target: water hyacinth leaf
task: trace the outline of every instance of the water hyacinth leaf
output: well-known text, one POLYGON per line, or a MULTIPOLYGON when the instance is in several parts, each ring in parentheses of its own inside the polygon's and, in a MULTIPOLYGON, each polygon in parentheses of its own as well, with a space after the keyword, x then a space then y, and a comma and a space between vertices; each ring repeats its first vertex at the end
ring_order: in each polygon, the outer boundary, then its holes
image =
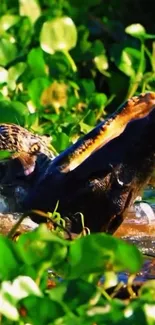
POLYGON ((20 62, 13 66, 8 69, 8 88, 11 90, 15 90, 16 86, 16 82, 21 75, 22 75, 26 68, 26 63, 22 62, 20 62))
POLYGON ((46 226, 42 225, 34 231, 33 232, 21 235, 17 243, 17 248, 21 257, 26 264, 31 265, 35 265, 39 262, 40 266, 45 262, 46 264, 46 268, 50 266, 54 266, 60 263, 62 263, 66 256, 67 252, 67 243, 62 239, 49 232, 46 226))
POLYGON ((8 79, 8 72, 5 68, 1 67, 0 68, 0 84, 6 83, 8 79))
POLYGON ((17 53, 17 49, 15 44, 10 42, 10 40, 5 38, 1 38, 0 41, 0 62, 1 66, 5 66, 6 65, 16 57, 17 53))
POLYGON ((37 325, 44 324, 53 324, 53 321, 65 315, 65 311, 60 303, 51 300, 46 297, 40 298, 42 297, 27 297, 21 301, 21 304, 25 309, 27 311, 24 318, 25 323, 29 323, 37 325))
POLYGON ((94 93, 91 98, 89 104, 89 108, 94 109, 99 108, 97 109, 101 109, 102 107, 103 111, 106 104, 107 104, 107 100, 108 100, 106 95, 102 93, 94 93))
POLYGON ((40 99, 42 94, 44 90, 50 86, 50 80, 49 82, 48 78, 39 77, 34 79, 29 83, 28 88, 28 93, 32 101, 37 108, 39 108, 41 107, 41 103, 40 99))
POLYGON ((39 4, 37 0, 19 0, 19 11, 21 16, 28 16, 31 22, 34 23, 38 18, 41 14, 41 10, 39 4))
POLYGON ((18 256, 16 252, 14 245, 15 244, 6 237, 0 236, 0 279, 7 280, 9 280, 15 277, 18 273, 20 268, 20 264, 18 262, 18 256), (4 266, 5 264, 5 268, 4 266))
POLYGON ((140 24, 133 24, 131 25, 126 27, 125 32, 130 35, 137 38, 143 38, 145 36, 146 32, 145 28, 140 24))
POLYGON ((54 139, 52 143, 53 145, 56 149, 59 153, 60 152, 64 150, 69 146, 70 140, 69 136, 66 133, 63 132, 59 133, 58 133, 55 140, 54 139))
POLYGON ((103 234, 94 234, 84 237, 80 238, 73 242, 69 249, 69 253, 68 258, 69 263, 68 268, 69 272, 68 276, 73 279, 89 273, 103 273, 106 269, 109 271, 118 271, 127 270, 131 272, 137 272, 140 268, 142 264, 142 257, 139 251, 134 245, 130 245, 124 242, 119 239, 113 237, 102 233, 103 234), (126 256, 130 256, 130 259, 127 259, 126 256))
POLYGON ((66 17, 61 17, 53 19, 44 23, 41 31, 40 40, 41 48, 46 52, 52 54, 56 51, 68 51, 74 47, 75 47, 77 40, 77 32, 76 27, 73 21, 70 17, 64 16, 66 17))
POLYGON ((94 62, 96 67, 99 71, 100 72, 104 74, 105 70, 107 70, 109 66, 108 64, 108 60, 106 55, 105 54, 101 54, 99 55, 94 58, 94 62))
POLYGON ((44 59, 42 50, 39 48, 34 48, 29 52, 27 62, 28 60, 28 66, 29 64, 32 74, 33 72, 34 77, 44 77, 46 74, 46 68, 44 59))
MULTIPOLYGON (((134 48, 127 47, 122 49, 123 48, 119 45, 113 45, 111 51, 111 57, 112 61, 116 64, 117 68, 123 72, 125 74, 130 77, 134 77, 136 72, 139 67, 139 63, 141 59, 141 51, 138 50, 134 48)), ((145 59, 144 61, 143 68, 145 64, 145 59)))
POLYGON ((51 299, 58 302, 65 303, 72 311, 76 309, 78 306, 86 304, 96 293, 97 292, 97 288, 92 284, 81 279, 68 281, 65 280, 58 286, 52 289, 49 293, 51 299))
POLYGON ((8 15, 10 14, 6 15, 8 14, 1 16, 0 19, 0 33, 2 33, 2 32, 7 30, 14 25, 19 22, 20 17, 16 15, 8 15))
POLYGON ((22 126, 24 126, 26 122, 27 117, 29 113, 29 112, 26 106, 20 102, 16 101, 0 100, 0 123, 13 123, 18 124, 22 126))

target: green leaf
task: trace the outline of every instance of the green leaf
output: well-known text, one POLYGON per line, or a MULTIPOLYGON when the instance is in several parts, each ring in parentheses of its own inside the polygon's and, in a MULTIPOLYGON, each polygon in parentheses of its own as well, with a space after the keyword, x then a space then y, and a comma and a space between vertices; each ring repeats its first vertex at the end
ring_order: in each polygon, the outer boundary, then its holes
MULTIPOLYGON (((65 259, 67 252, 67 242, 48 231, 47 226, 43 225, 41 226, 31 233, 26 233, 28 234, 21 235, 17 243, 17 247, 20 255, 24 262, 25 263, 29 265, 35 265, 39 262, 40 268, 44 263, 44 262, 49 266, 54 267, 60 263, 65 259)), ((47 265, 46 268, 47 270, 47 265)))
POLYGON ((71 66, 69 61, 65 54, 62 52, 56 52, 55 54, 51 55, 48 59, 48 65, 50 73, 53 76, 51 77, 59 78, 63 78, 69 74, 71 70, 71 66))
POLYGON ((126 26, 125 32, 134 37, 139 38, 143 37, 146 33, 146 31, 144 27, 140 24, 133 24, 131 25, 127 27, 126 26))
POLYGON ((98 70, 102 73, 104 74, 105 70, 107 70, 109 66, 108 64, 108 60, 106 55, 105 54, 101 54, 97 56, 94 58, 95 65, 98 70))
POLYGON ((1 17, 0 18, 0 33, 2 33, 2 32, 7 30, 14 25, 19 22, 20 17, 16 15, 8 15, 10 14, 6 15, 8 14, 4 15, 1 17))
POLYGON ((27 312, 24 318, 25 323, 30 323, 35 325, 48 324, 52 324, 51 322, 65 315, 65 312, 62 306, 58 302, 50 300, 48 297, 41 298, 37 297, 27 297, 21 301, 22 305, 23 308, 24 306, 27 312))
POLYGON ((90 98, 89 107, 91 109, 103 109, 104 112, 104 108, 107 103, 107 96, 105 94, 101 93, 94 93, 92 97, 90 98))
POLYGON ((75 47, 77 40, 77 32, 76 27, 74 23, 70 17, 65 16, 65 17, 56 18, 51 20, 44 23, 41 32, 40 39, 40 43, 43 50, 48 53, 52 54, 56 51, 68 51, 72 48, 75 47))
POLYGON ((15 275, 17 275, 19 271, 20 265, 18 262, 18 256, 15 249, 14 244, 14 243, 10 241, 7 237, 0 236, 0 279, 7 280, 8 278, 8 280, 12 279, 15 275))
MULTIPOLYGON (((111 59, 112 57, 112 61, 114 61, 119 70, 120 70, 125 74, 130 77, 134 77, 136 72, 137 71, 139 67, 139 63, 141 59, 141 51, 138 50, 134 48, 127 47, 122 49, 120 46, 116 45, 115 44, 112 48, 111 55, 112 53, 111 59)), ((143 66, 144 68, 145 66, 145 60, 143 66)))
POLYGON ((44 90, 49 87, 51 83, 50 82, 47 78, 39 77, 34 79, 29 83, 28 88, 28 93, 31 99, 37 108, 41 107, 40 98, 44 90))
POLYGON ((20 62, 13 66, 8 69, 8 88, 11 90, 15 90, 16 86, 16 82, 21 75, 22 75, 26 68, 26 63, 22 62, 20 62))
POLYGON ((3 67, 4 66, 14 59, 15 59, 15 58, 17 54, 17 50, 15 44, 10 42, 10 40, 5 38, 1 38, 0 41, 0 63, 3 67))
POLYGON ((42 50, 39 48, 34 48, 29 52, 28 57, 28 59, 27 60, 30 67, 32 74, 33 72, 34 77, 42 77, 46 76, 46 68, 44 59, 42 50))
POLYGON ((53 146, 55 147, 58 152, 60 152, 64 150, 69 146, 70 140, 67 134, 63 132, 59 133, 57 133, 56 140, 52 141, 53 146))
POLYGON ((87 98, 89 98, 91 95, 92 97, 92 95, 95 90, 95 84, 93 80, 91 79, 83 79, 85 78, 81 79, 80 83, 81 85, 80 89, 83 96, 87 98))
POLYGON ((92 284, 85 281, 81 279, 77 279, 75 280, 65 281, 65 280, 58 286, 52 289, 49 293, 50 298, 55 301, 60 302, 66 305, 71 311, 75 310, 78 306, 81 306, 85 304, 96 294, 97 290, 97 288, 92 284))
POLYGON ((22 126, 24 126, 26 122, 27 117, 29 113, 29 112, 26 106, 21 103, 17 101, 13 101, 11 102, 7 100, 0 100, 0 123, 13 123, 18 124, 22 126))
POLYGON ((21 16, 28 16, 31 22, 34 23, 38 18, 41 14, 41 10, 39 4, 37 0, 19 0, 19 11, 21 16))
POLYGON ((0 84, 6 83, 8 79, 8 71, 2 67, 0 67, 0 84))
POLYGON ((111 236, 102 233, 100 234, 94 234, 75 240, 72 244, 69 249, 68 259, 69 263, 68 268, 68 277, 73 279, 74 278, 80 277, 85 274, 94 273, 101 273, 106 270, 110 271, 120 271, 127 270, 133 273, 138 271, 142 265, 142 257, 139 251, 134 245, 130 245, 125 242, 111 236), (126 256, 130 256, 130 259, 127 259, 126 256))

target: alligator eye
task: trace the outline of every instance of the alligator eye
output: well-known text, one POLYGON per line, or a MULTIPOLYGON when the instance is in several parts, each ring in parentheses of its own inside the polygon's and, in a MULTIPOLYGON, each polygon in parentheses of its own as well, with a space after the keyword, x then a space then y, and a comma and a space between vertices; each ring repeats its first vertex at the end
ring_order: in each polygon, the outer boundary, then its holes
POLYGON ((33 153, 38 153, 40 150, 40 145, 36 143, 32 145, 30 149, 30 152, 33 153))

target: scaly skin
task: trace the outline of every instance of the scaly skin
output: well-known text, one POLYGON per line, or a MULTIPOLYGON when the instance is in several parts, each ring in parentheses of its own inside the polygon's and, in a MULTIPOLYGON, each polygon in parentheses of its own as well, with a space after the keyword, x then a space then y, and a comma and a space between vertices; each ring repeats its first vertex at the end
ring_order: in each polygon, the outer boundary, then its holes
POLYGON ((50 150, 48 148, 48 138, 44 137, 34 134, 22 127, 18 125, 12 124, 6 124, 2 123, 4 124, 0 124, 0 150, 7 150, 13 152, 12 158, 18 158, 21 162, 23 166, 25 174, 25 175, 29 175, 30 174, 34 171, 36 158, 37 158, 37 154, 42 153, 46 155, 51 158, 54 158, 54 156, 50 150))

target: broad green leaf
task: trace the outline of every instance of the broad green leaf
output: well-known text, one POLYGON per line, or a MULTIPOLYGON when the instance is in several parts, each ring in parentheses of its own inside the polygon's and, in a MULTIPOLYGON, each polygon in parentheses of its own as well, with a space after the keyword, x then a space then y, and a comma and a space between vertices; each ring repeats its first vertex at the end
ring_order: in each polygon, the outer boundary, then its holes
POLYGON ((32 74, 33 72, 34 77, 42 77, 46 76, 46 68, 44 59, 42 50, 39 48, 34 48, 29 52, 28 57, 28 63, 30 67, 32 74))
POLYGON ((14 25, 19 22, 20 17, 16 15, 8 15, 10 14, 6 15, 8 14, 1 16, 0 19, 0 33, 2 33, 2 32, 7 30, 14 25))
POLYGON ((18 63, 8 69, 8 88, 11 90, 15 90, 16 86, 16 82, 21 75, 22 75, 26 68, 26 63, 22 62, 21 62, 19 63, 18 63))
POLYGON ((139 38, 143 37, 146 33, 146 31, 144 27, 140 24, 133 24, 131 25, 127 27, 126 26, 125 32, 129 34, 134 37, 139 38))
POLYGON ((120 271, 127 270, 134 273, 138 271, 142 265, 142 257, 139 251, 134 245, 130 245, 121 240, 105 234, 102 233, 98 234, 94 234, 75 240, 72 244, 69 249, 68 260, 68 274, 69 278, 75 278, 80 277, 85 274, 94 273, 102 273, 107 270, 110 271, 120 271), (130 259, 127 259, 126 256, 130 256, 130 259))
POLYGON ((81 279, 77 279, 75 280, 65 281, 65 280, 58 286, 52 289, 49 293, 49 295, 51 299, 60 303, 66 304, 69 309, 73 311, 74 310, 79 306, 81 306, 88 303, 89 300, 96 294, 97 290, 97 288, 92 284, 81 279))
POLYGON ((3 38, 1 38, 0 41, 0 63, 3 67, 4 66, 11 61, 16 58, 17 52, 16 46, 15 44, 10 42, 10 40, 3 38))
POLYGON ((36 265, 38 262, 41 268, 43 262, 47 264, 46 268, 50 266, 53 267, 63 262, 66 257, 67 251, 67 242, 51 233, 49 231, 45 225, 41 226, 31 233, 21 235, 17 243, 17 247, 19 251, 19 253, 24 262, 25 263, 29 265, 36 265))
POLYGON ((8 71, 2 67, 0 67, 0 84, 6 83, 8 78, 8 71))
POLYGON ((95 65, 98 70, 102 73, 104 74, 104 71, 108 69, 109 65, 108 64, 108 60, 106 55, 105 54, 101 54, 97 56, 94 58, 95 65))
POLYGON ((58 152, 59 152, 64 150, 69 146, 70 140, 67 134, 63 132, 59 133, 57 133, 56 140, 52 142, 53 146, 55 147, 58 152))
POLYGON ((17 101, 0 100, 0 123, 13 123, 18 124, 22 126, 24 126, 26 121, 27 115, 28 117, 29 112, 26 106, 23 104, 17 101))
POLYGON ((89 106, 90 109, 100 109, 102 108, 104 112, 104 108, 107 103, 107 99, 108 100, 106 95, 102 93, 94 93, 90 99, 89 106))
POLYGON ((75 47, 77 40, 77 32, 76 27, 74 23, 70 17, 65 16, 65 17, 56 18, 51 20, 44 23, 41 32, 40 39, 40 43, 43 50, 48 53, 52 54, 56 51, 68 51, 72 48, 75 47))
POLYGON ((34 23, 38 18, 41 14, 41 9, 37 0, 19 0, 19 11, 21 16, 28 16, 31 22, 34 23))
POLYGON ((91 95, 92 97, 92 95, 95 90, 95 84, 93 80, 91 79, 83 79, 85 78, 81 79, 80 83, 81 85, 81 93, 84 97, 88 98, 87 97, 89 98, 91 95))
POLYGON ((48 63, 49 71, 52 76, 52 77, 59 78, 62 76, 63 79, 65 75, 66 76, 69 75, 71 71, 71 65, 68 59, 64 53, 62 52, 56 52, 48 58, 48 63))
POLYGON ((23 308, 24 306, 27 312, 24 318, 25 324, 28 323, 35 324, 33 325, 53 324, 53 321, 65 315, 65 311, 61 305, 60 303, 51 300, 47 297, 39 298, 41 297, 27 297, 21 301, 22 305, 23 308))
MULTIPOLYGON (((112 61, 114 61, 119 70, 120 70, 125 74, 130 77, 134 77, 137 70, 138 70, 140 62, 141 56, 141 51, 138 50, 134 48, 127 47, 122 49, 120 46, 114 45, 112 48, 111 52, 112 56, 111 55, 112 61)), ((144 61, 143 68, 145 65, 145 59, 144 61)))
POLYGON ((31 99, 37 108, 41 107, 41 104, 40 99, 42 94, 45 89, 49 87, 51 83, 48 79, 48 78, 39 77, 34 79, 29 83, 28 88, 28 93, 31 99))
POLYGON ((145 29, 141 24, 133 24, 131 25, 127 27, 126 26, 125 32, 130 35, 141 40, 150 39, 155 39, 155 34, 148 34, 145 29))
POLYGON ((19 271, 20 265, 18 261, 18 256, 15 249, 14 244, 13 242, 6 237, 0 236, 0 279, 7 280, 7 279, 10 280, 16 276, 14 275, 17 275, 19 271))

